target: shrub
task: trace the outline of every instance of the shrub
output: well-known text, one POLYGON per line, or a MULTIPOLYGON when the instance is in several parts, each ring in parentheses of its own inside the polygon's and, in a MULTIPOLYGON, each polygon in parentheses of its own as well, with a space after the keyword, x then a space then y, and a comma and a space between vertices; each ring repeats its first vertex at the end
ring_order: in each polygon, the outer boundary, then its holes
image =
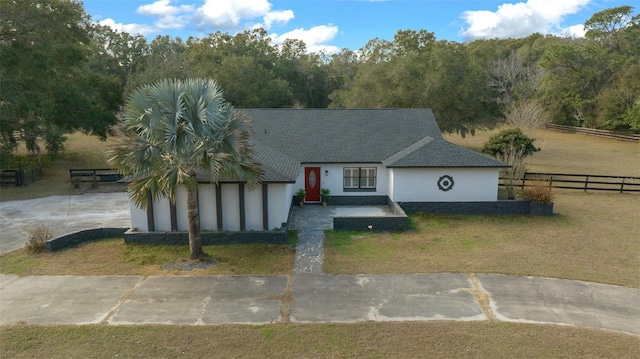
POLYGON ((330 189, 326 188, 321 188, 320 192, 320 196, 323 202, 327 202, 330 198, 330 189))
POLYGON ((501 131, 498 133, 490 137, 489 139, 484 145, 481 152, 506 162, 503 158, 505 156, 512 152, 519 153, 522 158, 527 157, 540 150, 533 145, 534 139, 525 135, 520 128, 510 128, 501 131))
POLYGON ((46 244, 47 240, 53 239, 55 237, 52 231, 44 226, 40 227, 30 231, 28 240, 25 246, 29 253, 40 253, 46 251, 46 244))
POLYGON ((526 187, 520 192, 520 196, 524 199, 536 202, 547 203, 552 203, 554 198, 554 194, 550 186, 534 185, 536 186, 526 187))
POLYGON ((298 196, 298 201, 303 203, 306 196, 306 190, 304 188, 300 188, 296 193, 297 198, 298 196))
POLYGON ((534 139, 525 135, 520 128, 511 128, 503 130, 497 134, 490 137, 490 139, 483 145, 482 152, 488 154, 493 157, 510 165, 510 168, 501 169, 501 176, 505 179, 504 183, 508 199, 514 199, 516 186, 526 171, 525 160, 523 159, 540 150, 533 145, 534 139))

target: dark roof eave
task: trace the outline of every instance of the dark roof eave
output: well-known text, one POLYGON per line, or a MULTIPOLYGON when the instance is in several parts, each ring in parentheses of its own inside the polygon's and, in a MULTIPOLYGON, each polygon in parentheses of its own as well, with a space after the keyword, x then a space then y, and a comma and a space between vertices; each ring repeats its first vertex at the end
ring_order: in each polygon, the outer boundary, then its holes
POLYGON ((513 167, 510 165, 502 165, 480 166, 476 166, 470 165, 472 166, 458 165, 448 165, 426 166, 410 166, 394 165, 385 166, 388 168, 506 168, 513 167))
MULTIPOLYGON (((248 181, 236 180, 222 180, 217 182, 220 184, 246 184, 247 182, 248 181)), ((269 183, 294 183, 297 181, 293 180, 263 180, 260 182, 264 184, 269 183)), ((214 184, 216 183, 204 180, 198 180, 197 182, 200 184, 214 184)))
POLYGON ((382 164, 382 162, 380 161, 370 161, 365 160, 361 161, 324 161, 320 162, 316 161, 310 161, 300 162, 301 166, 303 164, 320 164, 318 165, 325 164, 356 164, 360 163, 371 164, 382 164))

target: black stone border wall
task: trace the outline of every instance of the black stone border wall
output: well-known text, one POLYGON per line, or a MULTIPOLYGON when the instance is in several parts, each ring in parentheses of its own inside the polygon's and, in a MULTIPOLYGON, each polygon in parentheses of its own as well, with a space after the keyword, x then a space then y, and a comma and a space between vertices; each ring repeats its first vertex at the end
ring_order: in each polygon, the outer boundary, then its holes
MULTIPOLYGON (((249 231, 235 232, 227 231, 217 232, 201 231, 201 239, 203 245, 220 245, 243 244, 287 244, 287 226, 283 226, 279 231, 249 231)), ((159 231, 149 232, 141 232, 130 230, 124 233, 125 244, 142 244, 165 245, 188 245, 188 231, 179 231, 163 232, 159 231)))
POLYGON ((553 203, 539 203, 526 200, 499 200, 488 202, 399 202, 398 204, 403 208, 406 213, 446 214, 455 215, 525 215, 548 216, 553 215, 553 203))
POLYGON ((99 228, 93 229, 83 230, 68 234, 56 237, 46 242, 46 250, 50 252, 57 251, 77 245, 85 242, 109 238, 121 238, 129 228, 99 228))
POLYGON ((368 231, 385 232, 406 231, 408 224, 408 216, 382 216, 380 217, 333 217, 333 228, 337 231, 368 231))
POLYGON ((388 205, 389 200, 389 196, 333 196, 326 202, 330 205, 388 205))
MULTIPOLYGON (((349 205, 387 205, 390 209, 393 215, 369 217, 355 217, 351 216, 347 217, 333 217, 333 229, 339 231, 382 231, 386 232, 401 231, 406 231, 408 227, 408 217, 402 208, 398 204, 391 201, 388 196, 375 196, 371 201, 366 204, 355 204, 349 203, 349 205)), ((348 197, 351 199, 356 196, 348 197)))

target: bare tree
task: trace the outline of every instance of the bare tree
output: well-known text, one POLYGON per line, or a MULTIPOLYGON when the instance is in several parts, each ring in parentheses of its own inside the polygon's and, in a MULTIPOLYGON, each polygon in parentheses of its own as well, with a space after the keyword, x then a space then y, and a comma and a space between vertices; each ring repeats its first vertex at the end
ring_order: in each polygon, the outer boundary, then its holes
POLYGON ((541 76, 540 71, 534 67, 525 66, 523 62, 519 59, 516 53, 512 52, 507 59, 499 58, 491 63, 491 75, 490 86, 497 91, 497 96, 495 100, 498 104, 507 105, 521 98, 528 98, 532 96, 538 87, 538 83, 541 76))
POLYGON ((534 100, 526 100, 514 103, 508 106, 505 115, 505 122, 516 127, 521 128, 526 135, 531 136, 534 130, 541 128, 547 121, 547 114, 545 108, 538 102, 534 100))
POLYGON ((515 192, 526 172, 525 153, 525 148, 518 148, 512 143, 500 156, 500 160, 511 165, 511 167, 501 169, 501 174, 505 181, 504 184, 508 199, 515 199, 515 192))

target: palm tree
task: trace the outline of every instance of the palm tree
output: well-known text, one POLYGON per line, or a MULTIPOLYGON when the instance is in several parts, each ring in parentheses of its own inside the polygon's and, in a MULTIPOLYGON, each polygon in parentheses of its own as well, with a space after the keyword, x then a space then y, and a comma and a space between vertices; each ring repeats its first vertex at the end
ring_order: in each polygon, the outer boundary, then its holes
POLYGON ((195 175, 207 175, 210 182, 216 184, 223 179, 236 179, 246 181, 250 190, 258 186, 263 173, 261 165, 252 161, 253 149, 250 139, 252 134, 252 120, 247 114, 236 110, 223 99, 222 92, 216 82, 210 79, 167 79, 135 89, 126 101, 123 122, 125 135, 121 141, 110 150, 109 164, 132 179, 128 188, 132 201, 141 208, 147 207, 148 195, 157 198, 165 197, 175 204, 176 187, 183 185, 187 191, 187 211, 191 260, 209 257, 202 249, 197 201, 198 182, 195 175))

